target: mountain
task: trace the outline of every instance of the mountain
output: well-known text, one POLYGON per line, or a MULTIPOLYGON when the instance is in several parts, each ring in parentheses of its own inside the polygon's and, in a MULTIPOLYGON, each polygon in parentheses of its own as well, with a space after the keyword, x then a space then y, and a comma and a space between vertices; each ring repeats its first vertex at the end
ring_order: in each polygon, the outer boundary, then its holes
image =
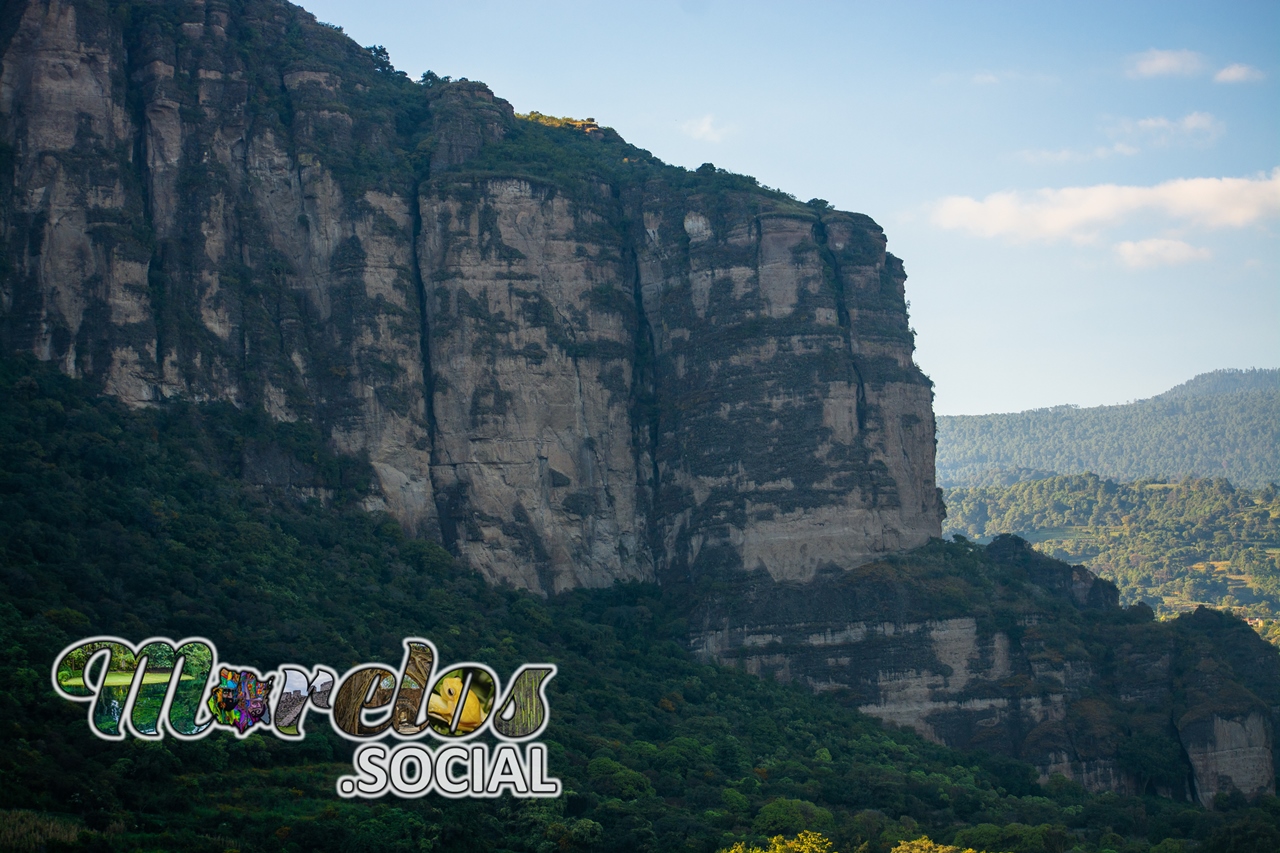
MULTIPOLYGON (((740 835, 777 827, 768 815, 845 820, 848 840, 884 847, 925 821, 948 832, 1001 798, 1055 791, 1080 800, 1033 822, 1076 821, 1095 790, 1271 808, 1277 655, 1237 619, 1205 611, 1165 625, 1144 608, 1120 609, 1114 585, 1007 538, 987 546, 942 542, 930 383, 913 362, 901 263, 872 219, 792 197, 706 163, 695 172, 668 166, 593 122, 516 114, 482 84, 427 74, 414 83, 369 49, 280 0, 22 0, 0 11, 0 343, 7 354, 4 604, 14 679, 4 708, 50 700, 39 678, 58 642, 80 631, 208 633, 263 668, 290 658, 339 663, 393 656, 401 639, 432 627, 450 634, 450 654, 514 663, 519 653, 567 663, 559 702, 574 709, 551 757, 581 795, 536 816, 505 803, 458 806, 478 827, 535 822, 547 836, 524 849, 714 848, 717 828, 740 835), (873 758, 942 786, 860 711, 915 730, 901 741, 943 760, 963 790, 864 792, 873 758), (984 762, 1015 769, 970 797, 968 779, 984 762)), ((145 816, 183 808, 175 784, 198 804, 223 770, 242 774, 200 828, 210 845, 236 837, 233 813, 299 850, 338 830, 290 836, 286 812, 232 804, 272 753, 256 737, 214 753, 142 744, 92 753, 109 782, 63 785, 58 774, 83 751, 65 714, 45 728, 14 728, 9 801, 69 809, 110 826, 195 826, 145 816), (159 802, 127 795, 159 766, 159 802)), ((317 770, 281 771, 281 790, 318 791, 317 770)))
POLYGON ((741 669, 705 663, 686 647, 688 627, 723 615, 665 585, 633 583, 544 597, 494 585, 383 513, 360 508, 371 466, 328 454, 319 432, 227 404, 171 404, 132 410, 28 357, 0 363, 0 600, 0 810, 0 845, 7 849, 224 850, 712 851, 746 840, 809 829, 831 836, 839 850, 886 853, 902 839, 920 837, 1012 853, 1178 850, 1200 841, 1202 853, 1260 849, 1237 841, 1276 838, 1280 804, 1273 795, 1244 800, 1272 783, 1270 747, 1262 740, 1280 700, 1280 658, 1240 621, 1205 609, 1168 623, 1152 622, 1150 609, 1114 607, 1115 588, 1006 537, 986 546, 944 542, 821 582, 824 595, 806 597, 801 584, 738 601, 758 641, 741 645, 741 669), (107 742, 89 734, 83 709, 53 695, 46 673, 65 644, 97 633, 210 637, 227 658, 265 671, 285 660, 323 663, 340 670, 372 660, 398 660, 405 635, 433 639, 443 660, 481 660, 506 677, 525 661, 554 661, 560 670, 548 686, 550 767, 567 792, 557 800, 338 799, 333 785, 350 766, 353 746, 314 717, 302 742, 224 733, 200 740, 107 742), (280 447, 280 464, 310 462, 332 499, 297 502, 287 484, 257 485, 243 477, 244 444, 280 447), (912 729, 985 750, 963 752, 932 742, 912 729), (885 725, 857 709, 868 706, 911 728, 885 725), (816 695, 805 687, 818 677, 830 679, 816 695))
POLYGON ((1243 392, 1274 392, 1280 389, 1280 369, 1254 369, 1245 370, 1233 369, 1220 370, 1201 374, 1159 395, 1155 399, 1170 399, 1231 394, 1243 392))
MULTIPOLYGON (((828 564, 851 566, 922 544, 940 532, 930 383, 913 363, 901 261, 885 251, 885 235, 870 218, 795 199, 708 164, 694 172, 665 165, 596 123, 517 115, 482 84, 428 75, 414 83, 371 50, 280 0, 125 2, 26 0, 3 6, 0 88, 0 254, 0 345, 50 361, 135 407, 171 400, 225 401, 281 421, 313 424, 333 451, 367 457, 375 473, 364 503, 443 543, 488 579, 543 593, 729 567, 803 581, 828 564)), ((318 477, 307 466, 279 469, 269 454, 247 466, 250 476, 314 493, 318 477)))
POLYGON ((1280 480, 1280 369, 1261 370, 1226 370, 1203 374, 1153 398, 1122 405, 1081 408, 1065 406, 1014 413, 973 416, 938 416, 937 421, 937 481, 947 486, 972 486, 1003 483, 1044 476, 1090 473, 1122 480, 1149 478, 1225 477, 1236 485, 1255 489, 1280 480))

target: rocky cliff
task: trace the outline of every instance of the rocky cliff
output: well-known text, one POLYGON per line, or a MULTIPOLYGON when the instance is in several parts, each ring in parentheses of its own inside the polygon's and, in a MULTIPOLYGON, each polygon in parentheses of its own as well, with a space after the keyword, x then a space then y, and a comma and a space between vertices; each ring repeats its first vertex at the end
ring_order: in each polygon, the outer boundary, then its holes
POLYGON ((862 709, 953 745, 1002 751, 1095 787, 1199 797, 1273 790, 1274 652, 1234 662, 1219 649, 1242 638, 1127 621, 1108 586, 1082 571, 1014 551, 989 563, 917 550, 941 532, 930 383, 913 363, 902 267, 873 220, 794 198, 708 164, 693 172, 668 166, 592 122, 517 115, 480 83, 399 74, 380 49, 366 49, 280 0, 16 0, 0 11, 0 346, 35 355, 137 407, 174 399, 223 403, 310 431, 372 478, 335 483, 347 469, 252 435, 238 436, 241 476, 263 488, 327 501, 337 486, 447 546, 488 579, 545 594, 625 580, 657 580, 697 605, 691 641, 704 657, 850 696, 862 709))
MULTIPOLYGON (((0 153, 2 160, 0 335, 7 350, 33 352, 136 406, 176 397, 259 408, 278 420, 315 422, 338 452, 366 457, 377 479, 367 503, 444 542, 490 579, 544 592, 730 566, 793 581, 921 544, 941 531, 929 382, 913 364, 900 265, 872 220, 796 200, 708 166, 695 173, 666 166, 593 123, 517 117, 481 84, 428 77, 417 83, 296 7, 271 0, 193 0, 165 3, 30 0, 5 5, 0 22, 0 153)), ((322 497, 323 485, 304 469, 279 470, 257 457, 245 460, 245 476, 322 497)))
POLYGON ((819 691, 836 692, 863 711, 951 746, 1013 755, 1036 766, 1044 782, 1057 772, 1089 789, 1190 798, 1210 807, 1216 794, 1236 790, 1249 796, 1275 792, 1274 725, 1280 717, 1280 655, 1239 619, 1202 609, 1170 624, 1153 622, 1150 608, 1120 609, 1116 587, 1086 571, 1040 555, 1018 538, 1005 535, 986 548, 965 543, 941 544, 842 573, 823 573, 807 586, 750 582, 704 588, 693 624, 694 647, 704 658, 819 691))

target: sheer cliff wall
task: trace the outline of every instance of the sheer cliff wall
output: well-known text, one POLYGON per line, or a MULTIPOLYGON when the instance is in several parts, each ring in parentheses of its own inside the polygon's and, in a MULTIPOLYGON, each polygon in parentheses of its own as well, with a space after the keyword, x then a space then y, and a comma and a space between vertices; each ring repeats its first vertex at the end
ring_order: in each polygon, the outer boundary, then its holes
MULTIPOLYGON (((479 83, 403 79, 376 51, 364 50, 295 7, 275 2, 94 3, 29 0, 0 12, 1 337, 7 350, 32 352, 135 406, 175 397, 259 407, 276 419, 320 424, 336 450, 367 457, 378 482, 366 503, 445 543, 490 579, 544 592, 728 567, 795 581, 917 545, 940 533, 941 506, 933 481, 934 429, 929 382, 913 364, 900 265, 873 221, 711 174, 705 177, 656 163, 605 130, 583 122, 556 129, 595 146, 608 169, 578 171, 572 186, 500 165, 470 168, 481 150, 506 151, 525 123, 479 83)), ((315 492, 303 474, 246 463, 246 476, 315 492)))
POLYGON ((1216 794, 1236 790, 1250 796, 1275 793, 1275 726, 1280 720, 1280 655, 1238 618, 1203 609, 1170 622, 1155 622, 1150 608, 1120 609, 1116 586, 1086 570, 1045 557, 1018 538, 1004 535, 985 548, 968 543, 936 543, 911 554, 840 572, 822 572, 809 584, 770 584, 761 577, 702 593, 690 627, 694 651, 705 659, 820 692, 835 692, 860 710, 950 746, 1012 755, 1035 766, 1043 783, 1057 772, 1091 790, 1138 795, 1154 793, 1211 805, 1216 794))

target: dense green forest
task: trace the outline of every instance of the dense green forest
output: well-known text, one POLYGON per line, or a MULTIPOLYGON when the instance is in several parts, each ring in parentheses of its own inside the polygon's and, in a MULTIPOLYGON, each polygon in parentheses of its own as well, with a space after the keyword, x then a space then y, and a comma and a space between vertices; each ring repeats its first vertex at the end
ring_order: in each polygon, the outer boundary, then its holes
POLYGON ((1237 485, 1255 489, 1280 480, 1280 370, 1221 371, 1203 374, 1156 397, 1124 405, 1083 408, 1064 406, 1015 413, 974 416, 938 416, 937 477, 943 487, 994 484, 1035 476, 1092 472, 1123 481, 1145 478, 1224 477, 1237 485))
POLYGON ((1168 616, 1204 605, 1229 609, 1250 620, 1273 642, 1280 642, 1280 492, 1274 484, 1258 490, 1237 489, 1224 479, 1188 479, 1174 483, 1146 480, 1123 484, 1089 474, 947 490, 947 532, 981 540, 1003 533, 1015 533, 1034 543, 1040 551, 1068 562, 1083 564, 1119 585, 1124 603, 1145 601, 1161 616, 1168 616))
MULTIPOLYGON (((957 753, 859 714, 834 695, 820 696, 693 660, 683 646, 685 608, 677 596, 649 584, 577 592, 549 600, 486 585, 433 544, 406 537, 392 520, 357 509, 369 473, 358 460, 334 457, 311 429, 219 405, 131 411, 28 359, 0 362, 0 652, 6 677, 0 696, 0 802, 7 810, 0 845, 15 848, 246 850, 712 850, 804 830, 822 831, 842 850, 879 853, 925 833, 942 842, 1022 853, 1089 851, 1263 850, 1280 843, 1280 806, 1273 797, 1252 806, 1227 797, 1211 812, 1164 799, 1090 795, 1063 779, 1041 789, 1030 766, 1000 756, 957 753), (350 770, 351 745, 313 724, 304 742, 218 736, 195 742, 101 742, 88 733, 83 708, 55 697, 47 679, 53 656, 69 641, 102 631, 130 637, 208 635, 227 659, 266 669, 288 660, 338 667, 397 658, 403 635, 428 635, 446 660, 480 659, 506 675, 525 661, 555 661, 561 669, 549 688, 551 771, 564 780, 566 795, 551 801, 340 800, 332 793, 336 777, 350 770), (312 467, 331 488, 325 504, 247 488, 236 474, 268 446, 312 467)), ((947 570, 977 580, 1017 571, 973 545, 940 543, 898 572, 947 570)), ((1132 616, 1115 610, 1088 630, 1104 632, 1132 616)))

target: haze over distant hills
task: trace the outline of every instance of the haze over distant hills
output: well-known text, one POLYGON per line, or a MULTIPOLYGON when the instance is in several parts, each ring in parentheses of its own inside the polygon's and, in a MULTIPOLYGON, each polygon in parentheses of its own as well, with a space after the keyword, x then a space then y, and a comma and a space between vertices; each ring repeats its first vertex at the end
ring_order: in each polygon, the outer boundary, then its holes
POLYGON ((1280 480, 1280 369, 1219 370, 1202 374, 1155 397, 1126 404, 1086 408, 1063 406, 1004 414, 937 417, 937 480, 943 486, 1007 483, 1054 474, 1093 473, 1126 481, 1147 477, 1222 476, 1237 485, 1254 488, 1280 480))

